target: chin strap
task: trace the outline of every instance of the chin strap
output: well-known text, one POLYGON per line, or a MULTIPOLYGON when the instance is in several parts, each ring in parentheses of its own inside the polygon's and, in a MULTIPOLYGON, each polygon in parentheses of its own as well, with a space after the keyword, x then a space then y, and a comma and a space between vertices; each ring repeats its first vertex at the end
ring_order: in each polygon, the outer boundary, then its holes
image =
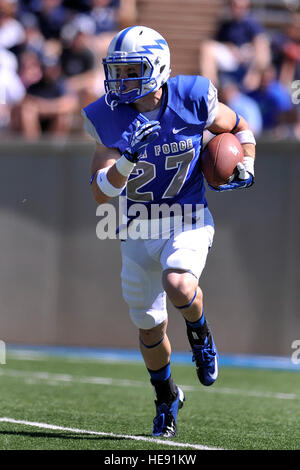
POLYGON ((133 102, 140 98, 140 91, 137 87, 125 93, 118 95, 113 90, 109 90, 105 95, 105 100, 106 104, 111 108, 112 112, 114 109, 119 103, 124 104, 128 104, 133 102))
POLYGON ((111 97, 109 96, 112 92, 113 94, 112 90, 109 90, 105 95, 105 103, 110 107, 113 112, 114 110, 114 108, 118 106, 118 101, 113 99, 110 100, 111 97))

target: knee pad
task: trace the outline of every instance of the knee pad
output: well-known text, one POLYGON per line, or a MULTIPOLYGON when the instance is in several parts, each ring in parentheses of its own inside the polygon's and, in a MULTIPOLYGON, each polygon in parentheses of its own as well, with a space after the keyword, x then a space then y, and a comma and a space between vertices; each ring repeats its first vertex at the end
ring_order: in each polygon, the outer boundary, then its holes
POLYGON ((153 310, 147 311, 130 308, 129 310, 130 318, 137 328, 146 330, 151 329, 157 326, 167 319, 167 313, 166 309, 160 310, 153 310))

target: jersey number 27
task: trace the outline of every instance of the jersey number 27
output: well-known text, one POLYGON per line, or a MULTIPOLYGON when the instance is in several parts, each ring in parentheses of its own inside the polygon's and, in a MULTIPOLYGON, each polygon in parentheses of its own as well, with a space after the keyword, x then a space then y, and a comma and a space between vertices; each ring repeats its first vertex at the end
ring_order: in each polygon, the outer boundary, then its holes
MULTIPOLYGON (((144 160, 140 160, 131 174, 137 176, 129 180, 127 184, 127 199, 137 202, 150 202, 154 200, 154 196, 152 191, 148 191, 140 192, 141 189, 156 178, 156 168, 154 164, 144 160)), ((177 168, 177 171, 163 194, 162 198, 171 198, 177 195, 180 191, 186 179, 190 165, 195 155, 195 150, 193 148, 187 152, 176 155, 171 155, 165 158, 165 170, 172 170, 177 168)))

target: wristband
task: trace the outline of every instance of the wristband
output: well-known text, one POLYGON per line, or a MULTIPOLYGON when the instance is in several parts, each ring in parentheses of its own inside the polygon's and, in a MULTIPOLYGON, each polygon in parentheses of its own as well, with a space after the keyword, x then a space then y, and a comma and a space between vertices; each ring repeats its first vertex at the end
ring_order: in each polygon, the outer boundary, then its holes
POLYGON ((107 173, 110 167, 107 167, 102 169, 98 172, 96 180, 97 184, 100 189, 106 196, 111 197, 115 197, 120 195, 123 190, 126 186, 125 184, 122 188, 118 188, 112 185, 109 181, 107 177, 107 173))
POLYGON ((253 132, 249 129, 241 131, 240 131, 235 134, 234 134, 242 145, 248 143, 256 145, 256 141, 253 132))
POLYGON ((135 166, 135 163, 131 162, 122 154, 119 160, 117 160, 116 165, 115 163, 117 169, 122 176, 127 177, 130 175, 135 166))

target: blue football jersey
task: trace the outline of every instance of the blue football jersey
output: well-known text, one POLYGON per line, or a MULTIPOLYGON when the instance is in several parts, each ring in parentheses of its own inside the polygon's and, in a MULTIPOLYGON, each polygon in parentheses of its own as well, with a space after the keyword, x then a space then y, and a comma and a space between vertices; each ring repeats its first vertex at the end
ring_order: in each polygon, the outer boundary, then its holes
MULTIPOLYGON (((122 194, 127 196, 127 211, 132 204, 138 203, 146 206, 149 212, 153 204, 178 204, 182 206, 186 204, 202 204, 207 207, 203 177, 200 167, 200 160, 203 132, 207 124, 208 116, 208 97, 210 81, 202 76, 187 76, 179 75, 168 80, 164 87, 164 102, 157 118, 161 126, 159 137, 146 147, 146 151, 131 173, 126 187, 122 194)), ((84 108, 84 113, 92 124, 103 145, 110 148, 117 148, 122 154, 129 145, 129 140, 135 121, 146 122, 147 118, 137 111, 133 105, 120 104, 112 111, 102 97, 84 108)))

